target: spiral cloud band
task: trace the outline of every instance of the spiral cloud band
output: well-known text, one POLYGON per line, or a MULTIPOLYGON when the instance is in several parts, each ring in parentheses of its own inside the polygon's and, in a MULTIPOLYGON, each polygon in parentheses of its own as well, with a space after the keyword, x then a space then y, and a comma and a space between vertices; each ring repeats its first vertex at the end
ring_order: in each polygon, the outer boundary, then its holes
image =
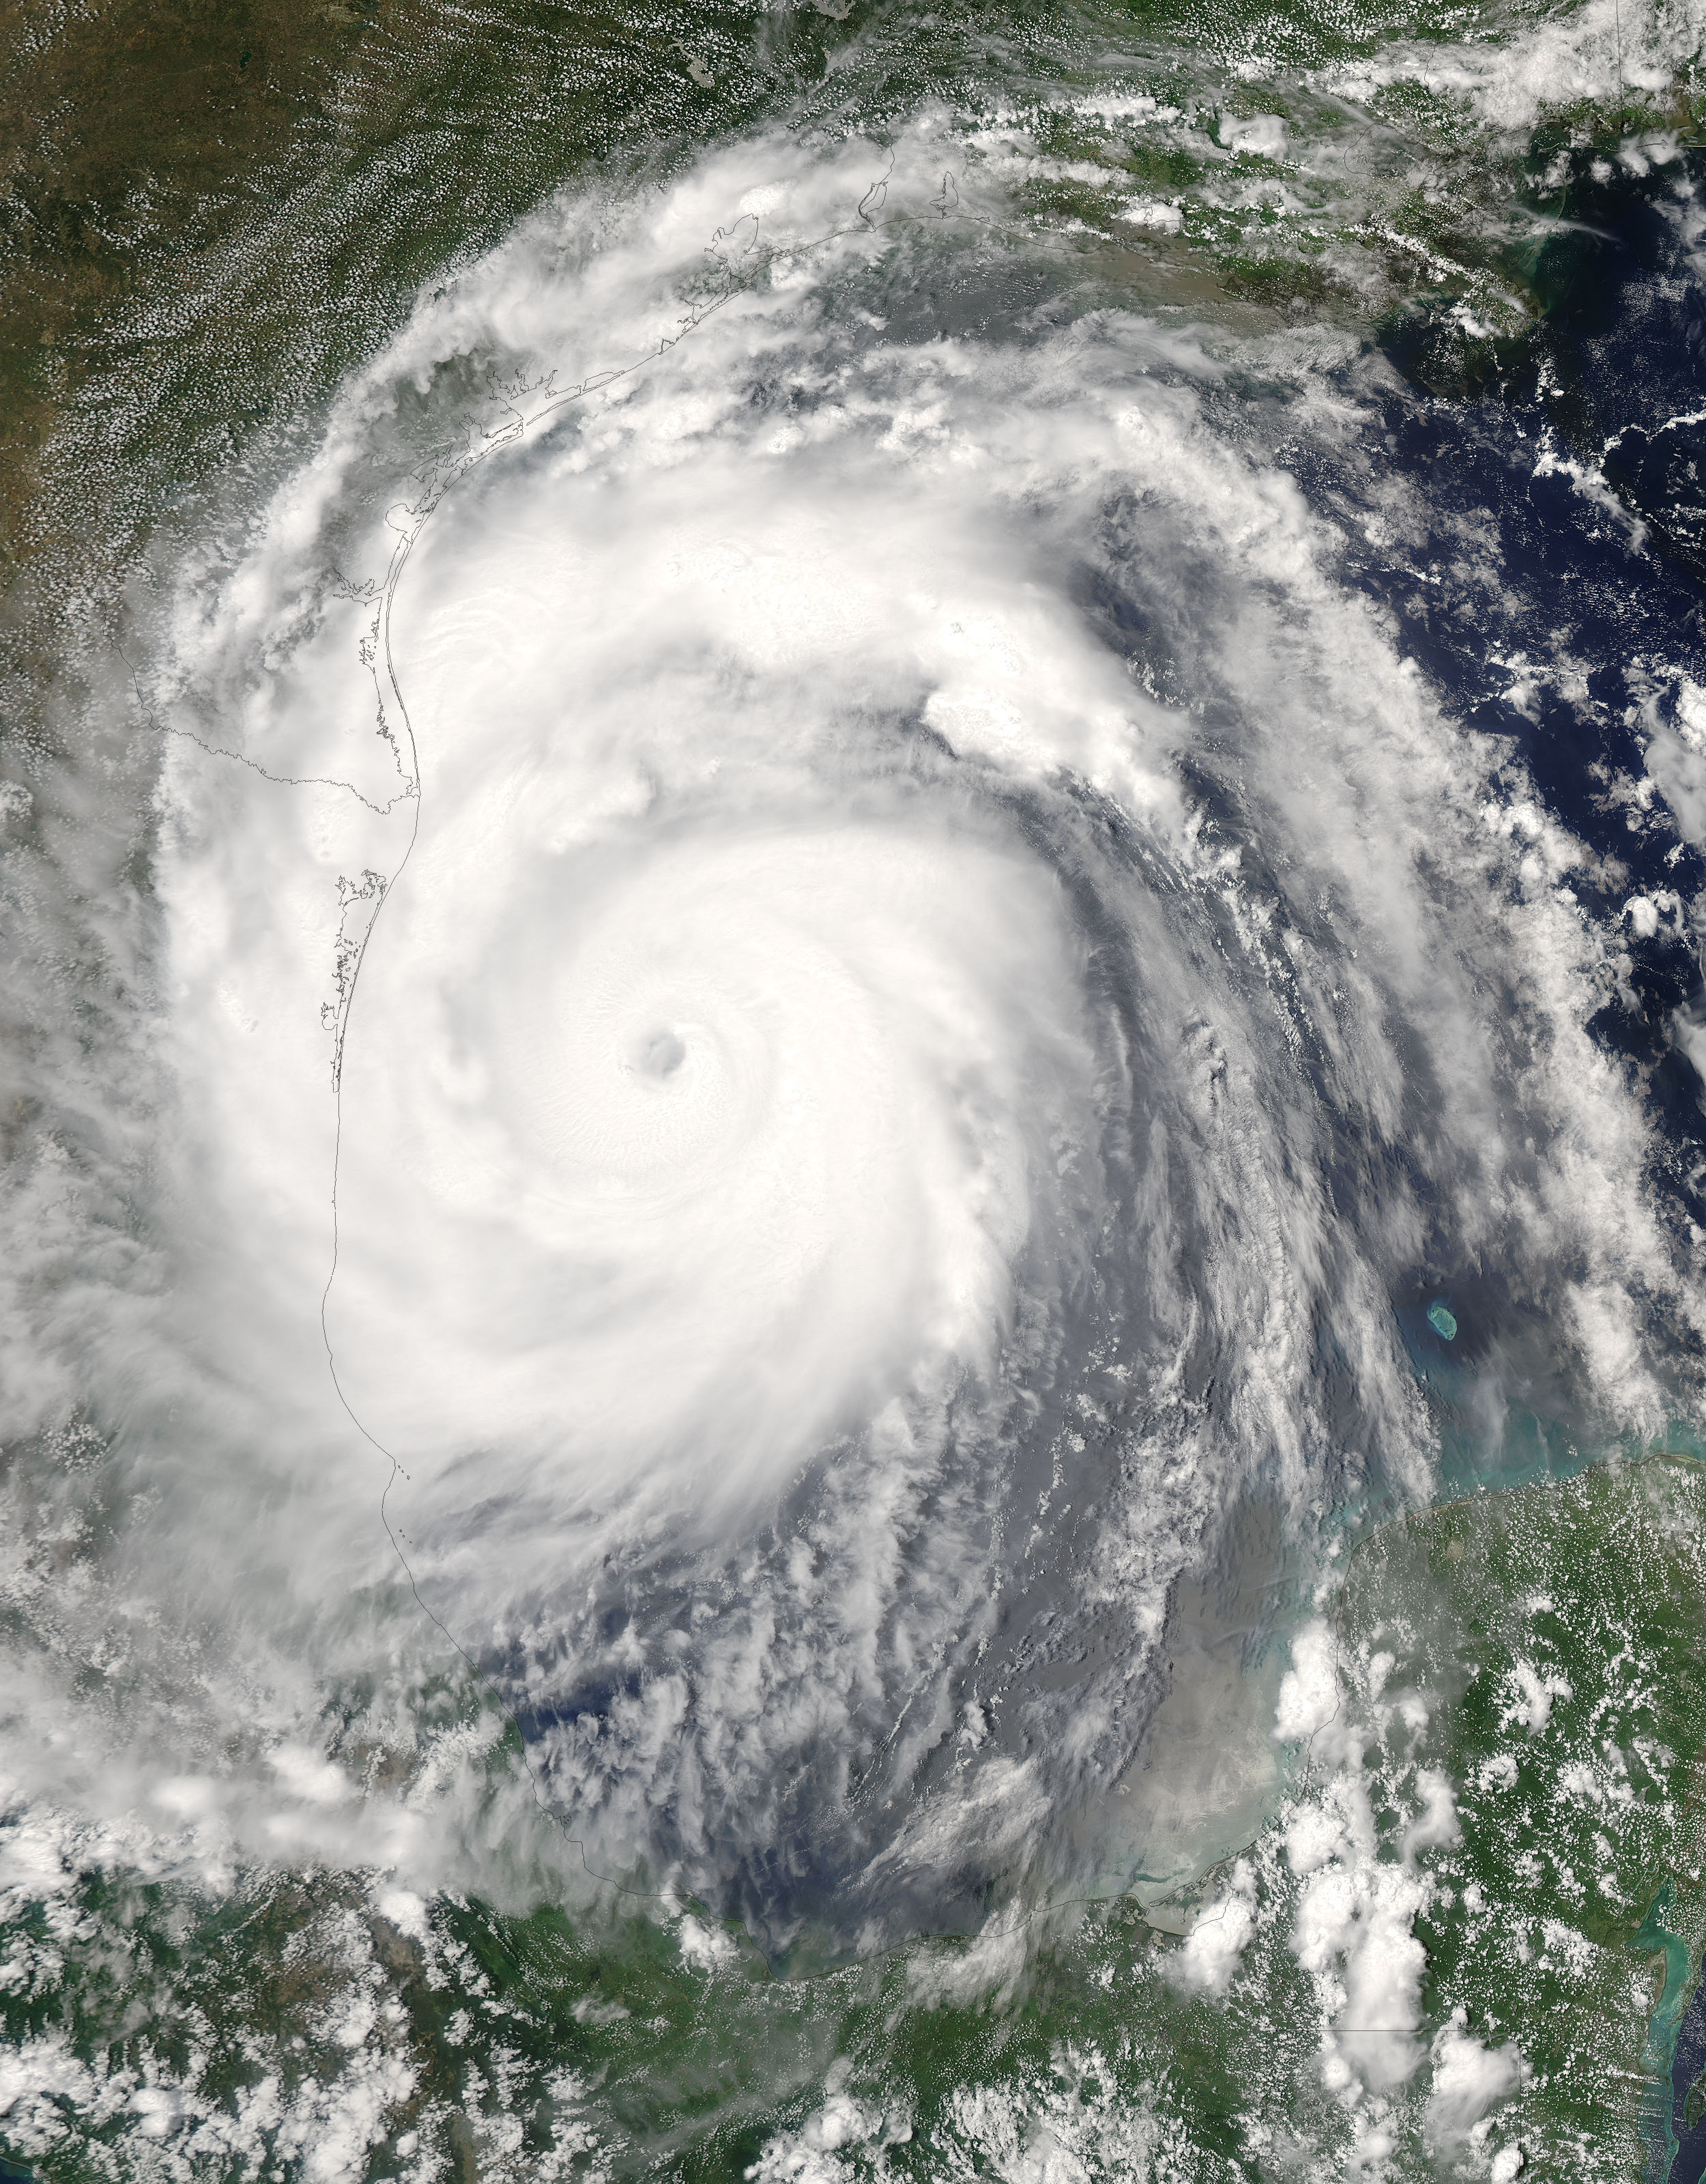
POLYGON ((195 1332, 255 1389, 255 1438, 331 1568, 378 1568, 380 1494, 425 1602, 509 1696, 553 1800, 603 1858, 765 1907, 919 1885, 1032 1856, 1066 1808, 1118 1783, 1151 1705, 1170 1586, 1252 1492, 1307 1531, 1353 1494, 1426 1492, 1436 1446, 1400 1322, 1428 1269, 1486 1285, 1481 1401, 1492 1423, 1544 1323, 1559 1402, 1639 1427, 1665 1414, 1654 1326, 1698 1323, 1698 1297, 1649 1183, 1646 1126, 1585 1032, 1611 958, 1566 885, 1582 854, 1494 752, 1448 724, 1272 453, 1219 428, 1216 362, 1182 337, 1108 312, 1060 332, 1028 310, 963 178, 947 217, 925 123, 892 154, 747 144, 630 207, 555 206, 415 315, 238 555, 185 582, 153 699, 172 736, 163 794, 188 1204, 200 1209, 195 1332), (909 337, 907 298, 947 263, 987 300, 980 335, 909 337))

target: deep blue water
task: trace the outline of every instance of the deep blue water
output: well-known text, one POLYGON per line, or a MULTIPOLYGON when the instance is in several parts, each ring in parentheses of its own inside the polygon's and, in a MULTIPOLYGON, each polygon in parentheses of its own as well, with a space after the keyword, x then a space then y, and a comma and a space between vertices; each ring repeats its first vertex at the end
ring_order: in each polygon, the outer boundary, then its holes
POLYGON ((1706 2069, 1706 1978, 1698 1982, 1679 2029, 1671 2074, 1671 2126, 1677 2148, 1669 2170, 1670 2184, 1698 2184, 1706 2174, 1706 2115, 1702 2115, 1690 2129, 1687 2115, 1688 2089, 1706 2069))
MULTIPOLYGON (((1367 432, 1348 459, 1300 442, 1292 465, 1303 488, 1327 512, 1374 511, 1388 480, 1403 480, 1431 525, 1425 543, 1400 559, 1364 545, 1353 521, 1343 528, 1348 575, 1392 615, 1408 650, 1464 726, 1506 740, 1550 811, 1597 856, 1615 857, 1624 871, 1610 887, 1587 870, 1570 878, 1584 907, 1615 922, 1628 897, 1668 889, 1687 900, 1706 881, 1706 861, 1658 796, 1634 827, 1612 784, 1646 774, 1643 699, 1671 721, 1675 673, 1706 680, 1706 424, 1675 421, 1706 405, 1706 292, 1685 221, 1687 187, 1706 172, 1698 151, 1690 169, 1594 181, 1584 153, 1558 209, 1580 225, 1547 243, 1534 276, 1549 309, 1531 335, 1514 343, 1465 339, 1443 299, 1388 325, 1381 345, 1404 385, 1381 398, 1383 430, 1367 432), (1492 547, 1498 587, 1464 578, 1463 526, 1475 525, 1492 547), (1520 678, 1532 685, 1520 706, 1505 694, 1520 678), (1618 518, 1613 498, 1647 532, 1618 518), (1580 465, 1588 490, 1563 466, 1580 465)), ((1454 1266, 1445 1251, 1417 1267, 1410 1292, 1394 1298, 1416 1368, 1445 1416, 1448 1486, 1572 1470, 1595 1452, 1571 1443, 1568 1391, 1546 1384, 1548 1299, 1526 1289, 1520 1266, 1454 1266), (1500 1450, 1487 1449, 1471 1416, 1478 1370, 1495 1350, 1537 1363, 1500 1450), (1448 1344, 1425 1316, 1442 1296, 1459 1324, 1448 1344)), ((1668 1156, 1653 1184, 1682 1214, 1706 1224, 1701 1080, 1676 1034, 1706 1015, 1696 939, 1669 919, 1649 938, 1628 928, 1631 995, 1609 1000, 1590 1023, 1593 1036, 1636 1076, 1668 1156)))

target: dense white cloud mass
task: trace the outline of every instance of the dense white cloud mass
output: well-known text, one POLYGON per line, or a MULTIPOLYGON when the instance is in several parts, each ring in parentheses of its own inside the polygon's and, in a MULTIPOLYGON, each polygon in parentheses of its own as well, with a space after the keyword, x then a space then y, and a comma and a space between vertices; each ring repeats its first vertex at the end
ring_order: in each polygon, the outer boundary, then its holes
MULTIPOLYGON (((629 205, 557 204, 419 309, 244 543, 184 572, 145 684, 169 738, 160 791, 164 1033, 175 1150, 153 1180, 174 1270, 135 1400, 175 1419, 154 1473, 200 1598, 219 1594, 225 1540, 258 1505, 299 1630, 329 1629, 391 1566, 380 1501, 425 1602, 518 1708, 551 1797, 601 1860, 792 1902, 865 1873, 883 1903, 1048 1854, 1054 1814, 1119 1774, 1146 1715, 1170 1585, 1253 1488, 1304 1524, 1364 1482, 1425 1490, 1432 1440, 1392 1301, 1423 1264, 1475 1268, 1520 1330, 1543 1310, 1571 1401, 1651 1424, 1664 1413, 1650 1327, 1698 1312, 1643 1177, 1651 1145, 1632 1097, 1586 1034, 1613 950, 1563 885, 1584 852, 1438 712, 1374 608, 1336 577, 1332 540, 1259 440, 1285 405, 1245 400, 1242 445, 1220 423, 1221 366, 1183 338, 1128 316, 1032 317, 921 126, 895 153, 748 143, 629 205), (993 331, 912 334, 909 298, 948 273, 993 331)), ((1286 1719, 1319 1729, 1331 1664, 1299 1654, 1286 1719)), ((1392 1903, 1386 1986, 1406 1991, 1409 1900, 1392 1903)), ((1346 419, 1319 391, 1287 415, 1329 445, 1346 419)), ((1237 1935, 1198 1949, 1207 1990, 1234 1976, 1237 1935)), ((1378 1903, 1350 1908, 1374 1992, 1378 1903)))
POLYGON ((367 968, 383 978, 346 1054, 338 1273, 330 1319, 346 1394, 436 1511, 514 1505, 517 1535, 560 1563, 564 1521, 633 1495, 663 1496, 670 1513, 722 1516, 784 1481, 808 1452, 905 1394, 938 1405, 967 1368, 986 1368, 1009 1314, 1010 1268, 1053 1192, 1056 1160, 1082 1156, 1087 1050, 1073 1022, 1076 964, 1048 878, 1011 855, 920 826, 775 818, 717 809, 597 857, 553 844, 575 823, 582 776, 566 753, 515 823, 514 776, 481 784, 492 741, 478 738, 466 779, 451 777, 367 968), (508 825, 512 846, 497 900, 470 884, 508 825))

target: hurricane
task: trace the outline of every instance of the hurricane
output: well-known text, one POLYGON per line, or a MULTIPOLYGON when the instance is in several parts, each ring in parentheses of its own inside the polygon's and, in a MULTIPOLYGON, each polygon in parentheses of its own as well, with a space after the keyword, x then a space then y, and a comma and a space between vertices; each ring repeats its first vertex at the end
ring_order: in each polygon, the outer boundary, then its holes
MULTIPOLYGON (((1466 1780, 1418 1744, 1475 1680, 1431 1655, 1434 1609, 1357 1605, 1419 1523, 1653 1451, 1692 1448, 1703 1402, 1698 896, 1706 711, 1694 553, 1660 444, 1692 427, 1649 315, 1653 383, 1592 329, 1576 359, 1607 427, 1598 468, 1563 438, 1558 381, 1493 405, 1432 388, 1401 316, 1378 343, 1301 306, 1250 327, 1180 289, 1126 294, 1073 221, 1016 224, 1014 180, 1091 186, 1066 159, 929 98, 879 130, 745 119, 655 171, 578 176, 451 263, 270 450, 153 537, 87 700, 131 774, 86 743, 32 850, 36 944, 11 973, 17 1110, 58 1118, 12 1160, 4 1347, 14 1518, 6 1774, 15 1813, 53 1813, 58 1862, 251 1902, 263 1869, 370 1875, 358 1963, 444 1986, 437 1902, 631 1924, 713 1991, 751 1958, 803 1982, 902 1964, 911 2008, 1013 2009, 1057 1904, 1143 1904, 1159 2007, 1220 2009, 1268 1935, 1307 1990, 1320 2126, 1244 2139, 1253 2168, 1166 2168, 1153 2036, 1141 2122, 1103 2114, 1112 2064, 1050 2033, 1076 2120, 1012 2124, 953 2111, 1002 2176, 1269 2175, 1316 2150, 1387 2174, 1402 2100, 1430 2159, 1492 2162, 1488 2117, 1535 2071, 1423 1981, 1466 1780), (126 783, 145 813, 146 871, 95 868, 126 783), (121 965, 101 1011, 75 999, 80 956, 121 965)), ((200 2176, 558 2176, 595 2143, 593 2079, 460 2101, 442 2150, 373 2005, 321 2039, 374 2059, 364 2110, 258 2109, 136 2063, 106 2109, 200 2176)), ((914 2126, 823 2056, 803 2108, 727 2159, 747 2177, 886 2175, 914 2126)), ((1681 148, 1648 131, 1640 173, 1650 315, 1698 299, 1698 204, 1681 148)), ((1076 125, 1128 162, 1176 110, 1132 91, 1074 93, 1076 125)), ((1503 1722, 1535 1747, 1583 1682, 1529 1646, 1503 1722)), ((1222 122, 1214 156, 1288 173, 1296 113, 1222 122)), ((1115 253, 1166 248, 1186 200, 1127 197, 1115 253)), ((1496 1596, 1553 1613, 1536 1546, 1496 1596)), ((1518 91, 1475 81, 1489 125, 1522 126, 1518 91)), ((618 2168, 681 2144, 628 2119, 618 2168)), ((1468 304, 1425 337, 1492 342, 1468 304)))

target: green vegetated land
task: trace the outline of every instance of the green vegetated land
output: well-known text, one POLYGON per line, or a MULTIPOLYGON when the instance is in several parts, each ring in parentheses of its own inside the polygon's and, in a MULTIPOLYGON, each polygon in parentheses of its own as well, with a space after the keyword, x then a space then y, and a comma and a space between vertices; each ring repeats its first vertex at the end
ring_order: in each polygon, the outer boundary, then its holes
POLYGON ((1533 2174, 1624 2180, 1643 2174, 1664 2107, 1654 2093, 1706 1941, 1701 1796, 1706 1778, 1706 1469, 1661 1457, 1448 1506, 1381 1531, 1354 1557, 1327 1613, 1338 1651, 1343 1703, 1259 1841, 1202 1886, 1200 1904, 1248 1903, 1248 1936, 1226 1992, 1193 1992, 1179 1980, 1182 1944, 1129 1897, 1030 1913, 969 1942, 928 1942, 806 1979, 777 1976, 736 1930, 607 1910, 511 1916, 447 1897, 407 1916, 364 1875, 256 1873, 220 1902, 118 1873, 76 1873, 16 1908, 0 1936, 0 2008, 12 2086, 32 2075, 42 2090, 13 2108, 2 2142, 53 2179, 308 2178, 329 2132, 359 2132, 365 2175, 530 2179, 595 2173, 709 2179, 1002 2175, 1056 2149, 1094 2177, 1263 2178, 1383 2136, 1398 2173, 1433 2177, 1459 2158, 1431 2113, 1440 2036, 1452 2028, 1520 2059, 1490 2143, 1521 2146, 1533 2174), (1312 1887, 1353 1905, 1352 1947, 1397 1887, 1409 1908, 1386 1937, 1420 1943, 1420 2014, 1385 2089, 1349 2103, 1322 2066, 1344 2033, 1345 1959, 1308 1960, 1312 1887), (1431 1778, 1450 1784, 1459 1832, 1416 1830, 1431 1778), (1336 1819, 1348 1821, 1334 1858, 1318 1855, 1336 1819))
POLYGON ((1419 1762, 1439 1766, 1454 1786, 1463 1841, 1427 1856, 1439 1894, 1416 1928, 1428 1951, 1427 2011, 1436 2022, 1464 2007, 1471 2025, 1519 2040, 1534 2077, 1515 2104, 1520 2132, 1558 2174, 1637 2176, 1645 2168, 1642 2113, 1654 2063, 1670 2060, 1676 2006, 1698 1973, 1706 1923, 1702 1847, 1706 1816, 1706 1470, 1684 1459, 1659 1457, 1588 1471, 1569 1483, 1464 1500, 1386 1531, 1357 1557, 1340 1613, 1340 1629, 1362 1659, 1392 1656, 1386 1691, 1409 1683, 1442 1702, 1416 1748, 1419 1762), (1669 2022, 1651 2025, 1662 1992, 1669 2022))
MULTIPOLYGON (((202 482, 258 454, 264 467, 429 282, 570 177, 661 175, 715 137, 769 123, 882 133, 934 98, 959 115, 970 160, 1000 164, 1017 212, 1093 255, 1095 276, 1138 299, 1285 316, 1325 309, 1364 320, 1415 296, 1470 298, 1493 332, 1511 334, 1546 298, 1533 214, 1569 212, 1573 167, 1558 158, 1652 125, 1692 127, 1698 86, 1690 62, 1666 89, 1563 114, 1530 143, 1490 136, 1463 96, 1406 79, 1348 103, 1330 73, 1399 40, 1502 39, 1530 23, 1496 5, 1261 6, 1241 0, 1098 1, 1001 10, 953 1, 930 10, 834 0, 777 11, 754 0, 626 0, 604 9, 537 0, 476 0, 449 11, 419 1, 68 0, 51 8, 14 0, 0 8, 0 135, 10 148, 0 209, 0 529, 14 563, 8 621, 15 651, 23 626, 73 601, 110 593, 160 516, 202 482), (1109 87, 1157 102, 1142 125, 1086 108, 1109 87), (1265 114, 1290 133, 1238 138, 1239 124, 1265 114)), ((53 649, 35 645, 19 664, 51 676, 53 649)))

